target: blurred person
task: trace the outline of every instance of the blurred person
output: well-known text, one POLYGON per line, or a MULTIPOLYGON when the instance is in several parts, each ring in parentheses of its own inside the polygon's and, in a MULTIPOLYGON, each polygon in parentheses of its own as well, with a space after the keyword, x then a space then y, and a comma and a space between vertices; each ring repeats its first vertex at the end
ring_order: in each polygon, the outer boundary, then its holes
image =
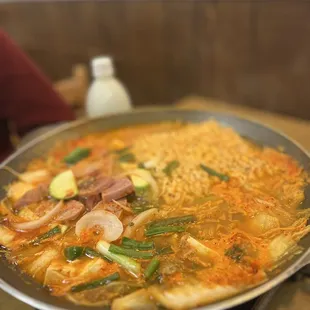
POLYGON ((0 162, 12 152, 14 148, 10 136, 13 130, 18 136, 22 136, 34 129, 52 123, 66 121, 74 119, 73 111, 70 108, 60 97, 55 91, 51 83, 39 70, 14 42, 0 28, 0 162))

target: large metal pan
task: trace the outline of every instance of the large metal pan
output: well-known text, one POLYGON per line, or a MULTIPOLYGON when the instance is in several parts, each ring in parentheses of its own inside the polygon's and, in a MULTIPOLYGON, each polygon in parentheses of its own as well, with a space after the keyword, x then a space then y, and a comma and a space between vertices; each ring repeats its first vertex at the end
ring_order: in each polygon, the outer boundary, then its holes
MULTIPOLYGON (((286 152, 294 158, 307 170, 310 168, 310 158, 306 151, 286 136, 272 129, 257 123, 231 116, 203 111, 196 111, 163 109, 155 110, 142 110, 131 113, 121 114, 103 118, 88 120, 81 120, 61 126, 37 138, 20 149, 6 160, 2 165, 8 165, 17 170, 23 170, 26 166, 28 162, 37 157, 42 157, 57 141, 73 139, 94 132, 109 130, 123 126, 172 120, 182 120, 192 122, 199 122, 204 121, 210 118, 214 118, 223 124, 232 127, 243 136, 250 138, 258 143, 274 147, 283 146, 286 152)), ((34 307, 42 310, 71 309, 86 309, 86 307, 78 306, 74 305, 63 299, 52 297, 45 290, 28 278, 13 268, 1 256, 0 263, 0 288, 15 297, 34 307)), ((271 275, 270 280, 259 286, 248 290, 235 296, 200 308, 200 309, 211 310, 227 309, 252 299, 264 293, 288 278, 298 270, 310 262, 310 234, 299 243, 304 247, 304 251, 285 265, 283 271, 279 274, 271 275)), ((3 187, 15 178, 3 170, 0 170, 0 198, 2 199, 5 194, 3 187)), ((310 186, 306 187, 306 198, 302 206, 304 208, 310 207, 310 186)))

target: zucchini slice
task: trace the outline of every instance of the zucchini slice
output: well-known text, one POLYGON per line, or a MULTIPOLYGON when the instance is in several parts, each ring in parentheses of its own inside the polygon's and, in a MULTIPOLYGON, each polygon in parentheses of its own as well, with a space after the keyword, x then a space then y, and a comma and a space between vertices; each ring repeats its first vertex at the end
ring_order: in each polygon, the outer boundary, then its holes
POLYGON ((63 172, 54 177, 49 187, 49 192, 52 197, 59 200, 68 199, 70 199, 74 197, 78 194, 78 190, 75 178, 72 171, 71 170, 67 170, 63 172))
POLYGON ((144 179, 140 177, 135 175, 131 175, 131 179, 136 191, 139 192, 143 192, 143 191, 148 189, 149 187, 149 183, 144 180, 144 179))

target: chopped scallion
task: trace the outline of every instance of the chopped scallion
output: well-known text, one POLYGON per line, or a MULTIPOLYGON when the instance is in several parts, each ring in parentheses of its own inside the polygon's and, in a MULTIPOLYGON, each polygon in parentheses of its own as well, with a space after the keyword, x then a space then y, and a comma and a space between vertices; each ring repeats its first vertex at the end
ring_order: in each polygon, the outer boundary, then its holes
POLYGON ((170 161, 163 170, 163 171, 166 175, 171 176, 171 175, 173 171, 174 170, 179 167, 180 164, 179 161, 175 160, 171 161, 170 161))
POLYGON ((129 146, 123 148, 121 149, 116 150, 113 152, 120 155, 123 154, 128 153, 128 151, 129 151, 131 147, 129 146))
POLYGON ((136 160, 135 155, 131 153, 123 153, 125 154, 121 154, 119 157, 119 161, 122 162, 135 162, 136 160))
POLYGON ((155 258, 153 258, 146 268, 144 272, 145 279, 147 280, 151 278, 154 273, 155 273, 158 268, 160 264, 160 263, 159 259, 155 258))
POLYGON ((139 241, 135 240, 125 237, 123 237, 121 245, 126 248, 129 248, 139 250, 149 250, 154 249, 154 242, 152 241, 139 241))
POLYGON ((74 293, 92 289, 102 286, 103 286, 113 281, 121 279, 120 278, 120 276, 118 272, 116 272, 104 278, 96 280, 91 282, 85 283, 75 286, 74 285, 71 289, 71 292, 75 292, 74 293))
POLYGON ((97 243, 96 247, 97 249, 101 254, 122 266, 125 269, 136 277, 139 277, 141 272, 141 265, 136 261, 128 257, 123 255, 115 254, 109 251, 110 245, 110 244, 103 240, 101 240, 97 243))
POLYGON ((239 246, 235 244, 233 246, 225 251, 225 255, 227 256, 236 262, 240 262, 245 254, 243 249, 239 246))
POLYGON ((208 173, 208 174, 212 176, 216 176, 222 180, 222 181, 226 181, 226 182, 230 180, 229 176, 218 172, 209 167, 205 166, 204 164, 200 164, 201 169, 202 169, 208 173))
POLYGON ((184 215, 186 216, 173 217, 161 220, 158 220, 148 223, 147 227, 150 228, 158 227, 162 226, 166 226, 171 225, 188 223, 193 222, 197 220, 195 216, 193 215, 184 215))
POLYGON ((55 226, 55 227, 51 229, 45 233, 39 236, 30 243, 34 244, 38 244, 42 241, 46 239, 50 238, 56 235, 56 234, 60 234, 62 231, 60 226, 55 226))
POLYGON ((83 256, 86 256, 92 259, 96 257, 99 257, 104 259, 108 261, 108 262, 112 262, 110 259, 105 256, 101 254, 95 250, 89 247, 75 246, 69 246, 71 247, 66 247, 64 250, 64 254, 66 258, 70 261, 73 261, 83 256))
POLYGON ((66 247, 64 250, 64 255, 69 261, 73 261, 82 256, 85 248, 80 246, 69 246, 71 247, 66 247))
POLYGON ((185 227, 181 226, 163 226, 161 227, 157 227, 149 228, 145 231, 145 235, 148 237, 152 236, 157 235, 174 232, 183 232, 185 231, 185 227))
POLYGON ((151 259, 154 255, 153 253, 149 252, 140 252, 133 249, 124 248, 111 244, 109 248, 109 251, 115 254, 118 254, 127 256, 132 258, 145 259, 151 259))
POLYGON ((64 161, 68 164, 74 164, 83 159, 89 156, 91 150, 88 148, 84 148, 78 147, 70 153, 65 157, 64 156, 64 161))
POLYGON ((143 162, 139 162, 141 163, 138 163, 138 168, 141 169, 146 169, 145 164, 143 162))
POLYGON ((168 246, 163 248, 157 249, 157 254, 160 255, 164 255, 173 254, 174 252, 171 247, 172 246, 168 246))

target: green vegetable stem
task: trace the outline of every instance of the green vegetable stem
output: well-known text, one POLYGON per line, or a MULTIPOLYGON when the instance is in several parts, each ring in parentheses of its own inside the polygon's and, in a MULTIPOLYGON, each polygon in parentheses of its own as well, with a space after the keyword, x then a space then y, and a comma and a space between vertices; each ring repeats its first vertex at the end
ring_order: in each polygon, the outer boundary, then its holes
POLYGON ((68 164, 74 164, 85 158, 89 156, 91 150, 88 148, 84 148, 78 147, 70 153, 65 157, 64 156, 64 161, 68 164))
POLYGON ((174 170, 179 167, 180 164, 179 161, 175 160, 171 161, 170 161, 163 170, 163 171, 166 175, 171 176, 171 175, 173 171, 174 170))
POLYGON ((204 164, 200 164, 201 169, 202 169, 208 173, 208 174, 212 176, 216 176, 222 180, 222 181, 226 181, 226 182, 230 180, 229 176, 218 172, 209 167, 205 166, 204 164))
POLYGON ((135 240, 125 237, 123 237, 121 246, 122 245, 124 248, 128 248, 138 250, 150 250, 154 249, 154 242, 152 241, 139 241, 135 240))
POLYGON ((133 249, 124 248, 111 244, 109 248, 109 251, 115 254, 119 254, 127 256, 132 258, 145 259, 151 259, 154 255, 153 253, 149 252, 140 252, 133 249))
POLYGON ((151 278, 152 276, 156 271, 159 267, 160 263, 159 259, 155 258, 153 258, 146 268, 144 272, 145 279, 147 280, 151 278))
POLYGON ((91 282, 85 283, 75 286, 74 285, 71 289, 71 292, 75 292, 74 293, 92 289, 102 286, 103 286, 113 281, 121 279, 120 278, 120 276, 118 272, 116 272, 104 278, 96 280, 91 282))
POLYGON ((184 215, 186 216, 174 217, 161 220, 158 220, 148 223, 147 227, 150 228, 158 227, 163 226, 173 225, 178 224, 183 224, 187 223, 194 222, 197 220, 195 216, 193 215, 184 215))
POLYGON ((158 227, 150 228, 146 229, 145 234, 148 237, 152 236, 157 235, 174 232, 183 232, 185 231, 185 227, 181 226, 160 226, 162 227, 158 227))

